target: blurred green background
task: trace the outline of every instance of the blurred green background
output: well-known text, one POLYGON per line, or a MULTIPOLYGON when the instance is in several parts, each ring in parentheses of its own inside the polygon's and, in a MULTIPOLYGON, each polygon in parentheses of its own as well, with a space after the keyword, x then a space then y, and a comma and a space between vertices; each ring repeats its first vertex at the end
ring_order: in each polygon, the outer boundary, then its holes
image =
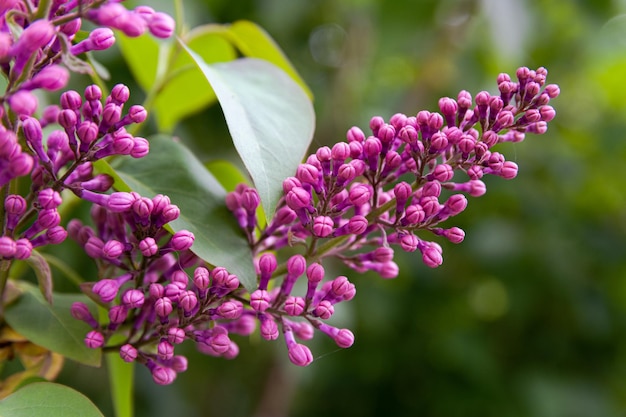
MULTIPOLYGON (((204 357, 189 348, 190 368, 170 387, 157 387, 143 368, 137 372, 137 416, 304 416, 537 417, 601 417, 626 416, 626 68, 626 2, 622 0, 428 0, 422 1, 332 0, 184 0, 188 25, 249 19, 259 24, 276 40, 314 92, 318 124, 313 147, 341 140, 351 125, 366 127, 370 116, 436 110, 439 96, 455 96, 460 89, 496 92, 495 78, 500 71, 514 74, 517 66, 548 68, 548 82, 560 84, 561 96, 552 103, 558 112, 547 133, 497 149, 520 166, 519 176, 511 181, 487 178, 488 194, 471 200, 467 210, 448 224, 461 226, 468 236, 461 245, 444 245, 444 264, 434 271, 424 266, 417 254, 396 253, 402 275, 390 282, 371 274, 348 273, 357 286, 357 298, 339 308, 335 323, 352 329, 357 336, 354 347, 342 351, 320 334, 310 344, 316 359, 306 370, 290 365, 282 342, 240 339, 241 356, 233 361, 204 357)), ((234 158, 218 105, 188 119, 177 132, 185 142, 202 148, 209 158, 234 158)), ((68 364, 60 380, 88 394, 107 415, 112 415, 105 372, 68 364)), ((113 73, 125 73, 122 61, 107 62, 113 73)), ((172 10, 171 1, 149 2, 155 9, 172 10)))

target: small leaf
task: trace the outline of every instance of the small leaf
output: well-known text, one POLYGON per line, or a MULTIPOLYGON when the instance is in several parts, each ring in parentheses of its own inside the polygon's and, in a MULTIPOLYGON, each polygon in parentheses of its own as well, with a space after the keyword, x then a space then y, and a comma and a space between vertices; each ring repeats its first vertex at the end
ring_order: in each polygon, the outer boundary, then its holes
POLYGON ((188 148, 166 136, 157 136, 149 138, 151 150, 147 156, 138 160, 123 157, 112 164, 117 174, 132 190, 150 198, 157 194, 167 195, 180 209, 180 218, 169 224, 175 232, 184 229, 194 232, 195 240, 192 251, 206 261, 214 265, 225 267, 232 273, 237 275, 241 283, 248 289, 253 289, 256 285, 256 275, 247 242, 232 215, 225 205, 225 190, 188 148))
POLYGON ((250 21, 240 20, 229 26, 229 31, 235 44, 242 54, 248 57, 263 59, 272 63, 280 68, 284 71, 295 81, 296 81, 311 99, 313 98, 312 92, 297 72, 279 46, 263 28, 250 21))
POLYGON ((272 217, 277 203, 283 193, 282 182, 286 177, 294 175, 297 167, 303 158, 312 138, 314 127, 314 111, 310 101, 300 86, 281 70, 269 62, 257 59, 246 58, 226 63, 209 65, 197 54, 185 47, 216 92, 235 146, 253 180, 261 199, 267 220, 272 217))
POLYGON ((17 391, 0 402, 0 416, 5 417, 103 417, 103 415, 91 401, 85 396, 79 392, 66 386, 54 383, 44 382, 36 382, 27 385, 17 391))
POLYGON ((63 355, 72 360, 91 366, 100 366, 101 351, 97 349, 88 349, 84 343, 84 337, 91 329, 87 324, 72 317, 70 310, 72 304, 77 301, 92 304, 85 296, 78 294, 53 294, 53 305, 49 304, 43 297, 38 289, 31 284, 24 282, 19 282, 15 285, 22 290, 22 294, 15 302, 8 306, 5 312, 5 318, 11 327, 34 343, 48 349, 63 355))
POLYGON ((46 260, 40 253, 33 249, 31 256, 26 261, 35 272, 37 279, 40 291, 43 296, 49 304, 52 304, 52 296, 53 286, 51 269, 46 260))

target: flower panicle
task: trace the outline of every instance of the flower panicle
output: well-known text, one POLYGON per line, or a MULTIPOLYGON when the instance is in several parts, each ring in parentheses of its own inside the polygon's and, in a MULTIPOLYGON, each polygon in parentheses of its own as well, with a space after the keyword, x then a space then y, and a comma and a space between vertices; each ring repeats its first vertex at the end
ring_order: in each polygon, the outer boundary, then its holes
POLYGON ((559 86, 546 83, 547 71, 543 68, 532 70, 524 67, 517 69, 515 82, 507 73, 497 77, 498 93, 480 92, 473 98, 469 92, 461 91, 456 98, 444 97, 438 101, 439 112, 421 111, 412 116, 397 113, 387 121, 377 115, 371 119, 368 133, 358 127, 349 128, 345 141, 320 148, 299 165, 294 175, 283 181, 283 196, 271 221, 262 228, 256 218, 259 196, 253 187, 241 185, 227 196, 226 202, 245 234, 256 257, 259 276, 259 287, 249 295, 249 306, 259 319, 262 338, 275 340, 282 330, 291 362, 304 367, 312 361, 311 351, 304 345, 296 342, 295 337, 307 340, 315 328, 333 339, 342 348, 352 346, 355 337, 350 330, 336 328, 324 322, 333 315, 336 303, 353 299, 357 289, 344 276, 322 282, 325 273, 321 263, 325 258, 335 257, 357 272, 373 271, 386 279, 398 277, 399 267, 393 260, 396 248, 409 252, 418 252, 426 266, 434 268, 443 264, 443 249, 432 237, 440 236, 455 244, 463 241, 466 233, 458 227, 441 225, 466 209, 469 197, 479 197, 487 192, 483 177, 489 174, 512 180, 518 173, 518 165, 506 159, 499 149, 499 143, 522 141, 528 133, 541 134, 546 132, 548 123, 555 117, 555 109, 548 103, 559 95, 559 86), (279 268, 275 254, 292 246, 303 246, 305 255, 293 255, 279 268), (307 290, 304 296, 291 295, 295 282, 304 275, 307 281, 307 290), (282 278, 272 290, 270 280, 282 278))

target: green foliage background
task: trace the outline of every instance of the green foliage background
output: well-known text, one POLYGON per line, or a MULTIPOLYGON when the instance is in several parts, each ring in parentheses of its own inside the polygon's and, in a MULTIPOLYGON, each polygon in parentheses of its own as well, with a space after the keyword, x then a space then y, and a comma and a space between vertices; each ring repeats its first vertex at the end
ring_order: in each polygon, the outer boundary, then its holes
MULTIPOLYGON (((489 177, 487 195, 470 201, 468 209, 452 223, 464 228, 468 236, 461 245, 444 244, 444 264, 436 270, 427 269, 416 254, 396 254, 402 273, 395 281, 385 281, 374 275, 349 274, 357 286, 357 298, 338 310, 337 322, 355 330, 356 344, 348 350, 339 350, 320 334, 311 346, 317 358, 306 370, 290 365, 282 342, 239 339, 241 355, 234 361, 204 357, 188 346, 190 369, 168 388, 154 385, 145 369, 137 369, 137 416, 353 416, 406 415, 426 417, 556 417, 617 416, 626 414, 626 99, 626 5, 623 1, 473 0, 344 0, 238 0, 184 1, 189 26, 210 22, 227 23, 246 18, 260 24, 280 45, 314 93, 317 119, 314 147, 341 140, 351 125, 365 126, 373 114, 387 118, 398 111, 411 115, 422 109, 435 111, 439 96, 455 96, 460 89, 496 91, 495 78, 500 71, 513 74, 518 66, 548 67, 548 81, 560 84, 562 95, 553 103, 558 112, 547 133, 500 149, 520 166, 519 177, 512 181, 489 177)), ((236 159, 218 105, 188 119, 175 133, 205 159, 236 159)), ((69 364, 59 380, 87 394, 107 416, 112 414, 105 371, 69 364)), ((128 74, 121 59, 104 57, 113 74, 128 74)), ((155 9, 171 10, 170 1, 150 2, 155 9)))

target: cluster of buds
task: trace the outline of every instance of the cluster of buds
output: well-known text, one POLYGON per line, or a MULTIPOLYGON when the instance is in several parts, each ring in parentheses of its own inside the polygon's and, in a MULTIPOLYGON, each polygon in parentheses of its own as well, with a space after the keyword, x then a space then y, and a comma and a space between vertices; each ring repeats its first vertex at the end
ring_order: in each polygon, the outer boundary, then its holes
POLYGON ((7 194, 4 201, 5 223, 0 248, 0 256, 4 259, 25 259, 29 257, 33 248, 44 245, 61 243, 67 236, 65 229, 60 225, 61 219, 57 209, 62 204, 61 191, 67 188, 83 199, 94 202, 101 200, 113 184, 112 178, 105 174, 94 175, 92 163, 107 156, 116 155, 129 155, 138 158, 148 154, 149 146, 146 139, 130 135, 125 129, 128 124, 144 122, 146 113, 142 106, 131 106, 127 114, 123 115, 123 107, 129 96, 129 89, 121 84, 115 86, 103 105, 101 91, 95 84, 86 88, 84 101, 78 92, 70 90, 63 93, 60 100, 61 106, 48 106, 41 119, 23 115, 18 124, 18 132, 24 139, 26 149, 17 142, 17 135, 9 130, 0 131, 2 160, 0 158, 2 177, 1 187, 16 177, 30 175, 31 183, 31 194, 25 198, 18 194, 7 194), (52 130, 44 140, 42 127, 57 122, 63 129, 52 130))
MULTIPOLYGON (((494 95, 482 90, 473 100, 468 91, 461 91, 455 99, 446 97, 439 100, 439 112, 421 111, 414 116, 394 114, 387 123, 381 116, 370 119, 371 134, 367 135, 357 126, 347 132, 347 141, 321 147, 298 167, 294 177, 287 178, 283 183, 284 196, 279 202, 275 216, 262 228, 255 215, 259 200, 255 188, 242 185, 228 195, 226 203, 235 216, 259 262, 261 273, 259 288, 250 295, 250 304, 261 318, 267 309, 274 318, 281 320, 288 345, 295 346, 289 333, 294 326, 287 316, 298 316, 335 339, 339 347, 351 346, 353 338, 349 330, 330 328, 318 320, 328 318, 333 302, 351 299, 354 295, 354 286, 343 277, 325 282, 317 293, 315 287, 324 274, 319 272, 323 258, 335 257, 357 272, 374 271, 385 279, 398 276, 398 266, 393 260, 395 246, 407 252, 419 251, 423 262, 431 268, 443 263, 442 247, 428 236, 441 236, 453 243, 462 242, 466 233, 458 227, 442 227, 441 223, 465 210, 468 203, 466 195, 477 197, 487 192, 482 177, 489 174, 512 180, 517 174, 519 167, 494 148, 501 142, 522 142, 526 133, 543 134, 556 112, 548 103, 560 94, 558 85, 546 84, 547 71, 543 68, 533 70, 523 67, 517 70, 517 82, 506 74, 500 74, 497 80, 499 93, 494 95), (286 246, 302 246, 306 255, 295 255, 279 268, 265 259, 286 246), (313 262, 306 271, 308 289, 304 298, 291 296, 290 291, 309 261, 313 262), (283 282, 268 293, 268 281, 280 277, 283 282)), ((307 365, 311 356, 293 354, 290 347, 290 359, 296 364, 307 365)))
POLYGON ((166 38, 172 35, 174 28, 174 20, 166 14, 158 12, 147 6, 141 6, 131 11, 123 7, 118 1, 88 2, 71 0, 48 2, 13 0, 4 3, 0 10, 0 67, 9 81, 4 98, 17 118, 21 115, 32 116, 37 109, 37 100, 31 91, 35 89, 55 91, 65 87, 69 78, 69 72, 66 67, 72 70, 85 72, 90 71, 90 67, 81 63, 76 57, 90 51, 107 49, 115 43, 114 29, 118 29, 128 36, 138 36, 147 31, 160 38, 166 38), (73 41, 81 27, 83 18, 104 26, 93 29, 87 38, 75 43, 73 41), (43 6, 47 10, 38 10, 43 6))
MULTIPOLYGON (((85 226, 76 218, 68 224, 69 235, 82 246, 87 254, 97 262, 100 273, 107 278, 83 285, 83 291, 108 310, 108 323, 101 324, 91 314, 85 304, 75 303, 72 308, 73 316, 88 323, 94 329, 86 335, 85 342, 89 348, 104 348, 112 335, 122 331, 127 335, 125 341, 120 346, 108 346, 107 349, 118 349, 123 359, 130 362, 135 360, 147 366, 151 371, 155 381, 160 384, 170 384, 178 373, 186 369, 185 357, 174 355, 174 346, 189 337, 210 347, 225 341, 222 336, 213 342, 209 335, 214 330, 208 329, 201 335, 193 325, 212 312, 206 311, 209 303, 240 287, 236 277, 219 268, 210 271, 203 267, 196 268, 193 280, 189 279, 183 268, 193 267, 199 260, 189 251, 194 241, 194 234, 184 230, 171 234, 164 228, 168 223, 178 218, 181 211, 166 196, 158 195, 151 199, 135 193, 116 192, 111 194, 93 194, 99 197, 90 211, 96 227, 85 226), (157 353, 151 352, 156 342, 158 346, 157 353)), ((213 314, 225 313, 229 306, 223 306, 213 314)), ((221 344, 217 352, 227 355, 221 344)), ((238 306, 231 302, 233 309, 238 306)))
MULTIPOLYGON (((193 242, 193 235, 181 232, 172 236, 163 229, 164 225, 178 216, 178 209, 162 196, 149 200, 134 194, 118 193, 108 194, 113 182, 111 176, 94 173, 93 163, 103 158, 119 155, 141 158, 149 152, 149 145, 146 139, 134 136, 125 129, 130 125, 144 122, 148 114, 142 106, 125 107, 131 93, 125 85, 117 84, 105 95, 97 85, 87 86, 83 95, 70 89, 60 95, 60 104, 40 108, 35 90, 56 91, 65 89, 71 72, 92 73, 92 67, 83 60, 85 53, 107 49, 115 43, 115 29, 129 36, 139 36, 147 31, 159 38, 169 38, 174 32, 174 20, 169 16, 144 5, 128 11, 116 0, 91 1, 61 0, 49 1, 11 0, 0 3, 0 70, 7 81, 5 91, 0 94, 0 228, 0 259, 3 263, 0 281, 0 299, 3 295, 11 261, 30 258, 35 247, 63 242, 69 233, 83 243, 87 252, 102 264, 117 266, 126 273, 114 279, 106 279, 90 290, 104 299, 114 294, 115 285, 122 286, 129 278, 138 279, 130 271, 142 270, 142 265, 133 264, 133 241, 127 240, 119 227, 127 224, 140 239, 139 250, 146 257, 159 256, 163 268, 176 251, 186 251, 193 242), (94 204, 93 212, 99 221, 98 233, 109 238, 99 242, 95 232, 71 221, 67 230, 62 226, 59 211, 63 190, 69 190, 82 199, 94 204), (77 36, 84 19, 101 26, 77 36), (17 190, 29 190, 26 196, 16 194, 17 190)), ((153 265, 154 270, 144 270, 144 274, 160 271, 158 265, 153 265)), ((117 321, 121 320, 122 310, 117 309, 117 321)), ((134 298, 130 306, 141 302, 134 298)))
POLYGON ((322 321, 331 317, 338 302, 353 299, 356 288, 343 275, 320 285, 324 278, 324 268, 318 263, 308 264, 302 255, 294 255, 287 262, 287 275, 281 287, 268 291, 270 279, 277 268, 277 258, 269 252, 261 256, 257 264, 259 287, 249 295, 241 286, 237 276, 220 267, 208 267, 190 251, 195 236, 184 229, 171 235, 164 226, 178 217, 179 211, 165 196, 159 195, 150 200, 135 193, 116 192, 105 196, 92 208, 93 228, 82 224, 79 220, 72 220, 68 226, 70 234, 98 264, 101 273, 109 278, 86 284, 83 290, 108 311, 108 321, 102 323, 95 319, 85 304, 78 302, 73 305, 72 314, 93 328, 84 338, 87 347, 118 351, 124 361, 141 363, 149 369, 155 382, 163 385, 172 383, 178 373, 186 370, 187 362, 184 356, 175 354, 175 346, 187 340, 193 341, 200 353, 232 359, 238 355, 240 347, 231 339, 232 335, 248 336, 255 331, 258 322, 261 336, 267 340, 276 340, 282 331, 291 362, 305 367, 313 360, 311 352, 305 345, 296 342, 296 337, 303 340, 310 339, 316 328, 329 335, 341 347, 350 347, 355 339, 351 331, 330 326, 322 321), (290 295, 296 280, 305 274, 308 281, 306 296, 302 297, 290 295), (115 344, 108 343, 114 334, 124 334, 124 340, 115 344))
POLYGON ((62 242, 67 235, 57 210, 62 201, 60 192, 68 188, 80 197, 90 201, 98 200, 112 185, 112 179, 105 175, 93 175, 92 162, 111 155, 130 155, 138 158, 147 154, 149 147, 145 139, 131 136, 124 128, 130 124, 144 122, 147 113, 142 106, 131 106, 124 115, 124 106, 130 94, 126 86, 117 84, 103 102, 103 93, 95 84, 86 88, 84 98, 76 91, 66 91, 61 96, 60 106, 50 105, 37 115, 39 104, 34 90, 56 91, 65 88, 71 71, 90 70, 89 66, 78 59, 78 55, 91 51, 109 48, 116 41, 112 29, 118 29, 130 36, 137 36, 148 30, 157 37, 168 37, 174 32, 173 18, 145 6, 128 11, 116 1, 84 2, 71 0, 47 2, 12 0, 0 5, 0 69, 7 80, 6 90, 0 98, 0 190, 3 201, 3 227, 0 239, 0 259, 27 259, 35 247, 62 242), (73 43, 84 18, 105 26, 92 30, 86 39, 73 43), (31 177, 30 195, 10 194, 11 185, 21 177, 31 177), (50 125, 59 125, 62 129, 54 130, 45 136, 42 129, 50 125))

